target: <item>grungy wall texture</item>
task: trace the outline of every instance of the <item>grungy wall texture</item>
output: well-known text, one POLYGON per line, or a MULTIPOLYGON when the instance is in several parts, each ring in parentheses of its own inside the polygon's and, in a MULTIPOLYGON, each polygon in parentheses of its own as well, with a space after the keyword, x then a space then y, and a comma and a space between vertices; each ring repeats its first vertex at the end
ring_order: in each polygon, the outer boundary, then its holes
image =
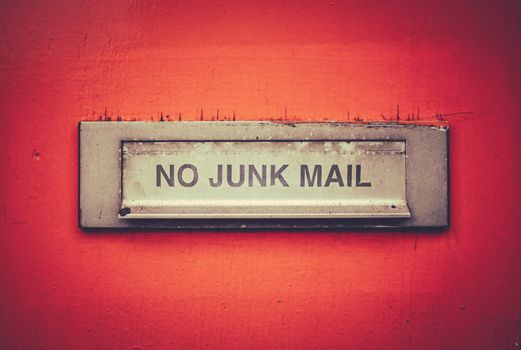
POLYGON ((45 349, 299 348, 404 349, 517 349, 521 340, 521 267, 520 178, 521 89, 520 10, 519 1, 190 1, 5 1, 0 4, 0 329, 2 348, 45 349), (419 111, 421 119, 432 119, 441 112, 451 125, 450 154, 451 227, 443 232, 393 232, 84 232, 77 227, 77 121, 122 116, 124 120, 179 119, 188 120, 229 118, 235 113, 237 119, 336 120, 395 118, 398 104, 401 118, 419 111))

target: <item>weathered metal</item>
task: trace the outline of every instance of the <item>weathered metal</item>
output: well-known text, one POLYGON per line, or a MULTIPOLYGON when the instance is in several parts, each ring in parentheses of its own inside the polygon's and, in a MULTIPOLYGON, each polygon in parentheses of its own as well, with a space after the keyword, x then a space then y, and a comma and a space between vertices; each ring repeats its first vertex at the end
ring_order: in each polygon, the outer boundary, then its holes
POLYGON ((186 228, 269 228, 422 227, 442 227, 448 225, 447 156, 448 129, 442 127, 408 126, 389 124, 366 125, 334 123, 312 123, 290 124, 258 122, 193 122, 177 123, 121 122, 80 122, 80 226, 87 228, 111 227, 186 228))
POLYGON ((172 142, 122 142, 122 208, 120 218, 131 219, 232 218, 410 218, 405 196, 405 142, 401 141, 267 141, 212 141, 172 142))

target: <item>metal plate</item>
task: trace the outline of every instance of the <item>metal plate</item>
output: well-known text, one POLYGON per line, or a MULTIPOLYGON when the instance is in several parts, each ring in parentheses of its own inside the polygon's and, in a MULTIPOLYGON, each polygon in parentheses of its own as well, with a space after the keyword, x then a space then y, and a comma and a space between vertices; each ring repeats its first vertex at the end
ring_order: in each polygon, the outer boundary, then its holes
MULTIPOLYGON (((384 124, 308 123, 289 124, 257 122, 83 122, 79 124, 80 134, 80 160, 79 223, 82 228, 327 228, 366 227, 443 227, 448 225, 448 179, 447 152, 448 129, 443 127, 384 124), (274 200, 285 210, 278 210, 276 216, 270 216, 267 208, 264 214, 254 196, 245 203, 246 188, 240 188, 230 197, 203 197, 202 190, 196 200, 215 201, 207 204, 221 206, 222 219, 211 218, 209 210, 189 211, 186 200, 193 197, 184 197, 185 202, 177 202, 160 193, 154 195, 162 204, 144 204, 145 198, 135 191, 125 191, 134 182, 144 178, 126 171, 133 169, 149 169, 151 164, 160 159, 168 176, 170 163, 177 164, 171 157, 176 145, 185 148, 201 143, 208 147, 219 146, 222 152, 213 156, 199 154, 199 161, 207 162, 215 158, 214 163, 196 164, 211 169, 220 157, 224 164, 231 163, 234 157, 245 163, 255 160, 256 165, 277 165, 284 160, 295 168, 305 161, 311 165, 323 162, 324 173, 329 171, 328 165, 341 161, 345 168, 359 159, 362 166, 362 182, 366 181, 375 186, 380 181, 392 181, 378 191, 382 196, 371 197, 369 191, 358 197, 366 203, 373 201, 369 206, 359 204, 356 210, 354 191, 365 188, 328 186, 328 194, 335 207, 334 215, 328 215, 330 207, 327 196, 318 195, 326 187, 301 189, 295 186, 266 188, 271 194, 265 199, 274 200), (289 216, 285 216, 290 203, 283 203, 296 195, 303 205, 289 216), (298 152, 299 144, 322 150, 322 158, 319 152, 298 152), (379 157, 388 164, 374 173, 369 164, 377 166, 379 157), (310 192, 317 193, 317 204, 313 209, 310 205, 310 192), (269 197, 282 190, 292 192, 279 198, 269 197), (377 174, 386 169, 397 175, 386 177, 377 174), (124 159, 121 151, 125 149, 136 153, 124 159), (329 147, 338 150, 326 157, 323 150, 329 147), (389 153, 378 155, 369 153, 378 151, 379 146, 389 153), (243 205, 232 205, 226 200, 241 200, 243 205), (352 149, 344 154, 339 150, 349 144, 352 149), (150 152, 163 151, 164 156, 150 156, 150 152), (405 145, 406 153, 401 151, 400 145, 405 145), (310 212, 302 213, 303 208, 309 208, 310 212), (375 218, 372 213, 377 213, 383 217, 375 218), (258 154, 248 147, 260 150, 258 154), (136 168, 129 162, 135 161, 136 168)), ((298 171, 291 176, 288 166, 286 181, 297 184, 300 180, 298 171)), ((156 168, 150 177, 146 176, 154 185, 156 168)), ((209 181, 205 172, 200 175, 201 181, 209 181)), ((147 191, 154 186, 143 183, 147 191)), ((222 188, 221 195, 232 193, 222 188)), ((187 171, 185 181, 191 181, 187 171)), ((343 171, 345 181, 347 169, 343 171)))
POLYGON ((409 218, 405 192, 405 141, 336 141, 232 141, 122 142, 122 206, 119 217, 127 219, 235 218, 409 218))

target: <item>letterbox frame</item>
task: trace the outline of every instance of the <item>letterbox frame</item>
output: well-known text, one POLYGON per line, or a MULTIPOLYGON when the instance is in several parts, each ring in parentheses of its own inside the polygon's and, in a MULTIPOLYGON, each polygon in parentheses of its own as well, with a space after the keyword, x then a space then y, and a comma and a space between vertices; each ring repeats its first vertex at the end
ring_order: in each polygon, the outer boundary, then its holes
POLYGON ((85 229, 118 228, 123 229, 330 229, 363 228, 441 228, 449 226, 448 151, 448 140, 449 130, 447 126, 438 126, 390 123, 359 124, 330 122, 318 123, 284 123, 249 121, 236 121, 202 122, 79 122, 79 226, 85 229), (406 183, 407 203, 412 216, 408 219, 201 219, 138 219, 126 220, 118 217, 121 201, 121 141, 218 140, 285 140, 304 141, 329 139, 356 141, 405 141, 407 149, 406 162, 406 183))

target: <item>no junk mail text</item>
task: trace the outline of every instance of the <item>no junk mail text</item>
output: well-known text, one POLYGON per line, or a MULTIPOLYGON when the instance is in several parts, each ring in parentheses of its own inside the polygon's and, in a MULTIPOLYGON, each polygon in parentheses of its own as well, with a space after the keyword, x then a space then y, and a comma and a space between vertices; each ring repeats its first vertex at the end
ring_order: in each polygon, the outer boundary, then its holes
MULTIPOLYGON (((338 165, 334 164, 327 167, 316 165, 311 166, 306 164, 300 165, 300 174, 298 183, 292 184, 291 179, 285 177, 284 173, 290 165, 260 164, 262 165, 246 164, 233 165, 229 164, 217 164, 214 176, 207 179, 210 186, 215 187, 227 186, 232 188, 241 187, 251 187, 258 186, 262 187, 273 186, 328 187, 332 186, 345 187, 371 187, 371 182, 362 180, 362 165, 356 164, 338 165)), ((166 165, 156 164, 156 187, 166 186, 171 187, 177 186, 186 187, 196 186, 200 180, 197 165, 187 163, 180 165, 170 164, 166 165)))

